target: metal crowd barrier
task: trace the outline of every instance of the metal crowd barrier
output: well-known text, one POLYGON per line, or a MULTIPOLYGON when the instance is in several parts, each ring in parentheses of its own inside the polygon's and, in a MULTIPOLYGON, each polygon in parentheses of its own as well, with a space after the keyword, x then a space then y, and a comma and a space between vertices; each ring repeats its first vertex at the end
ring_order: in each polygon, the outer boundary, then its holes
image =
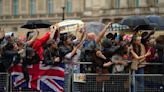
POLYGON ((132 82, 132 86, 133 84, 135 88, 133 89, 136 90, 132 92, 164 92, 164 76, 161 74, 135 74, 133 80, 134 80, 136 81, 132 82), (141 80, 145 80, 143 81, 141 82, 138 81, 141 80), (142 82, 145 84, 142 86, 142 82))
MULTIPOLYGON (((141 64, 148 65, 162 65, 162 63, 143 63, 141 64)), ((92 64, 92 62, 76 62, 76 64, 92 64)))
POLYGON ((134 79, 129 74, 105 74, 100 75, 96 74, 85 74, 86 79, 83 82, 81 81, 78 82, 74 80, 72 82, 72 91, 69 92, 164 92, 164 76, 160 74, 151 75, 149 74, 137 75, 136 74, 134 79), (142 78, 140 77, 144 78, 144 86, 143 90, 140 86, 141 84, 138 83, 138 80, 136 80, 135 79, 142 78), (101 77, 105 79, 103 80, 98 80, 98 77, 101 77), (134 85, 135 89, 131 87, 134 85), (132 82, 133 79, 135 82, 132 82), (133 84, 134 83, 136 84, 133 84))
POLYGON ((87 73, 86 75, 85 73, 85 80, 82 82, 75 81, 73 78, 72 89, 73 91, 71 92, 129 92, 130 88, 129 83, 130 81, 129 74, 100 74, 102 75, 96 74, 91 74, 87 73))
MULTIPOLYGON (((163 74, 135 74, 134 71, 130 71, 129 73, 111 74, 105 74, 87 73, 78 73, 68 74, 71 81, 71 83, 65 83, 67 88, 72 88, 65 91, 68 92, 164 92, 164 78, 163 74), (139 79, 143 79, 144 80, 143 84, 143 88, 141 85, 139 81, 139 79), (82 79, 79 78, 79 80, 77 77, 83 77, 82 79), (70 85, 71 84, 73 85, 70 85)), ((146 65, 162 65, 162 63, 143 63, 146 65)), ((78 64, 92 64, 92 62, 78 62, 78 64)))
MULTIPOLYGON (((105 74, 87 73, 69 73, 65 74, 66 78, 69 80, 65 81, 65 92, 164 92, 164 75, 162 74, 134 74, 131 72, 127 73, 113 74, 105 74), (138 82, 138 79, 144 79, 144 87, 142 88, 138 82), (77 76, 82 77, 82 79, 80 80, 76 80, 77 76)), ((10 81, 10 75, 7 73, 0 73, 0 92, 40 92, 29 89, 14 89, 12 86, 12 81, 10 81)), ((163 63, 144 63, 147 65, 160 65, 163 63)), ((90 62, 78 62, 78 64, 93 64, 90 62)))
POLYGON ((9 74, 7 73, 0 73, 0 92, 9 92, 9 83, 10 85, 9 81, 10 79, 9 78, 9 74))

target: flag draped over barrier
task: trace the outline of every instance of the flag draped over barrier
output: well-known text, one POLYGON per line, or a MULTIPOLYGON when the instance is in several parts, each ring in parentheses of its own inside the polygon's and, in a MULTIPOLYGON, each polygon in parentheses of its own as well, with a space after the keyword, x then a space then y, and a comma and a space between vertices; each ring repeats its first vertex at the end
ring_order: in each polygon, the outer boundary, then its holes
POLYGON ((28 70, 30 77, 30 81, 27 83, 24 77, 22 72, 22 68, 21 64, 15 65, 11 68, 12 81, 15 88, 29 88, 37 90, 47 91, 56 92, 64 92, 64 64, 62 63, 57 66, 53 66, 41 64, 43 63, 41 62, 38 63, 33 65, 28 66, 28 70))

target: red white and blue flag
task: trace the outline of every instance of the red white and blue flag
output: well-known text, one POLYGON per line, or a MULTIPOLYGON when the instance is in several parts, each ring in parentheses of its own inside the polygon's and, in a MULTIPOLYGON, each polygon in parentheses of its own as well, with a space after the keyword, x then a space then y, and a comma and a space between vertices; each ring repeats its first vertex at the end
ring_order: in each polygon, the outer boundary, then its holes
POLYGON ((40 62, 39 63, 32 65, 28 66, 28 72, 30 77, 30 81, 27 83, 24 77, 22 72, 22 68, 21 64, 15 65, 11 68, 12 81, 15 88, 29 88, 37 90, 45 91, 56 92, 64 92, 64 64, 62 63, 57 66, 49 66, 51 65, 46 66, 40 62))

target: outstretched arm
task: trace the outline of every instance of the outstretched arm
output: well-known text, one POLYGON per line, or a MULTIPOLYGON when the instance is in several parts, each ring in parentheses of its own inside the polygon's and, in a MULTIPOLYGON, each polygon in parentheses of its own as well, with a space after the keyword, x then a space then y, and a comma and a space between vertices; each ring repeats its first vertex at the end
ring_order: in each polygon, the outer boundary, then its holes
POLYGON ((70 57, 74 56, 76 52, 83 44, 84 40, 83 41, 84 36, 83 35, 85 32, 82 34, 81 38, 82 36, 82 39, 81 39, 79 44, 73 48, 75 49, 72 50, 72 52, 70 52, 70 57))
POLYGON ((108 28, 111 27, 112 22, 111 24, 111 22, 107 24, 100 33, 96 39, 96 43, 99 44, 99 43, 104 36, 108 28))
POLYGON ((32 39, 26 42, 28 46, 32 46, 31 45, 37 38, 39 34, 38 30, 36 28, 35 34, 32 38, 32 39))
POLYGON ((130 51, 133 57, 138 60, 144 59, 151 54, 149 50, 145 55, 139 56, 132 50, 130 51))
POLYGON ((83 27, 82 29, 81 27, 82 33, 80 39, 80 43, 82 41, 85 35, 86 31, 87 30, 83 27))

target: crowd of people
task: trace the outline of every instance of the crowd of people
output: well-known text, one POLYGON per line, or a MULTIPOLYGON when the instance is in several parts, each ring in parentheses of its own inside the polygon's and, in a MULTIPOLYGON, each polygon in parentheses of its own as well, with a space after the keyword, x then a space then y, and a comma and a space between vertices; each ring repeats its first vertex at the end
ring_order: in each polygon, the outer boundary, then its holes
POLYGON ((58 37, 51 37, 54 32, 59 32, 60 34, 60 29, 57 25, 53 25, 48 29, 51 30, 40 38, 38 38, 39 33, 38 29, 31 31, 27 33, 26 40, 22 40, 15 36, 14 33, 5 35, 5 31, 1 29, 0 36, 0 72, 9 72, 10 67, 21 62, 22 66, 22 71, 26 80, 29 81, 29 76, 27 66, 30 65, 35 64, 41 61, 46 65, 52 65, 57 66, 60 62, 65 63, 65 73, 71 73, 69 72, 80 73, 97 73, 101 72, 105 70, 108 73, 121 73, 125 72, 130 69, 134 70, 138 73, 143 73, 146 68, 146 72, 150 72, 155 71, 156 73, 160 73, 164 74, 164 71, 159 71, 164 69, 164 35, 161 35, 156 38, 152 37, 155 31, 148 32, 136 31, 131 32, 131 34, 124 32, 120 32, 112 33, 106 30, 111 27, 112 23, 108 23, 98 35, 85 29, 85 26, 78 31, 81 34, 79 38, 70 33, 63 33, 59 35, 54 35, 58 37), (147 62, 163 63, 160 67, 148 67, 144 64, 147 62), (77 62, 93 62, 89 65, 85 64, 81 65, 77 62))

